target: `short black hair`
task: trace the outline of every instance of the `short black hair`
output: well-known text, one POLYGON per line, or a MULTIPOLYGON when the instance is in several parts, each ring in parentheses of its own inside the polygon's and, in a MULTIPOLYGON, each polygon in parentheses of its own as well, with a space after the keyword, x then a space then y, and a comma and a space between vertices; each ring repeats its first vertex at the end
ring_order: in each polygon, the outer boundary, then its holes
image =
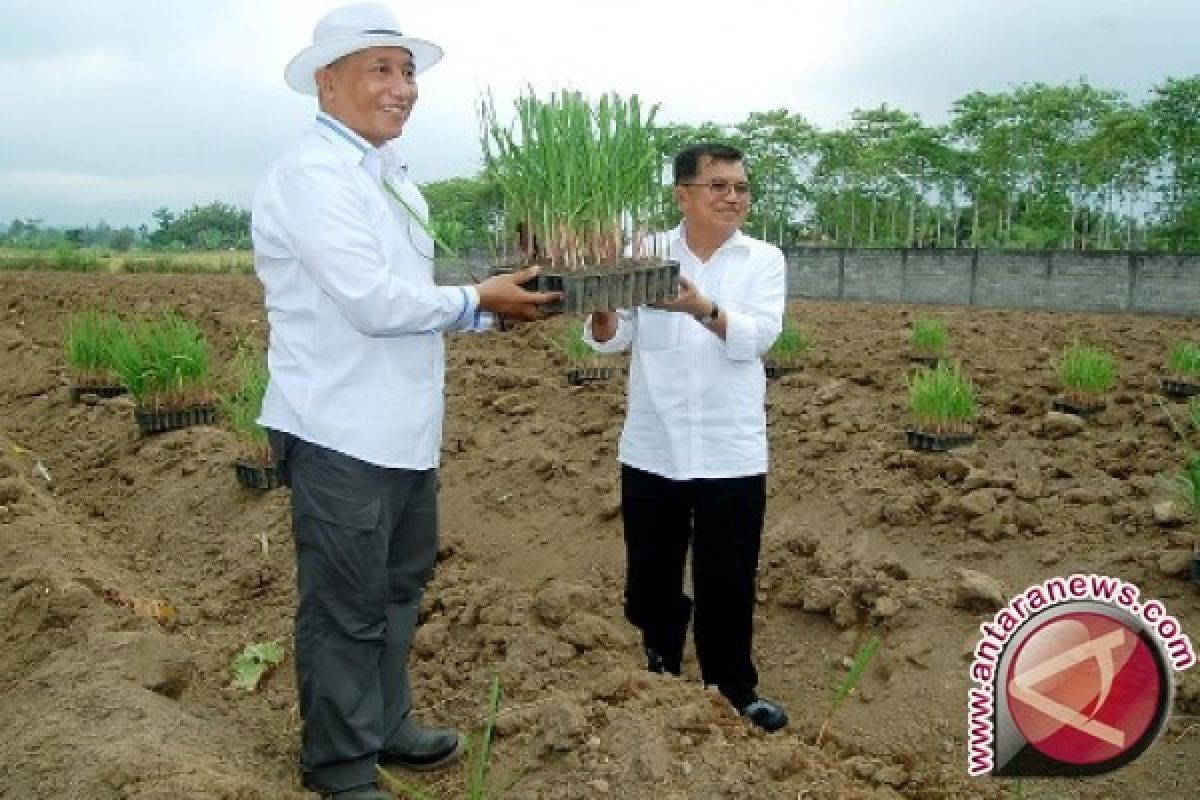
POLYGON ((674 185, 681 185, 697 177, 701 167, 701 161, 706 157, 714 161, 737 162, 743 161, 743 152, 737 148, 727 144, 716 142, 701 142, 689 146, 678 153, 674 160, 674 185))

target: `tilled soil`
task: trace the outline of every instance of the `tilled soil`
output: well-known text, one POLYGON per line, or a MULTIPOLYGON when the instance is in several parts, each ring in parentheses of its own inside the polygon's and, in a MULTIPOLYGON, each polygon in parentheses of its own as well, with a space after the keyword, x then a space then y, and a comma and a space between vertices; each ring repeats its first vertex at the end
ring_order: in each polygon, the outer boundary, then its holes
MULTIPOLYGON (((563 318, 503 334, 450 337, 439 566, 427 593, 413 663, 418 709, 424 720, 478 730, 493 675, 503 687, 492 778, 512 798, 1000 798, 1021 796, 1013 782, 966 777, 964 752, 968 658, 979 627, 1010 595, 1046 577, 1082 572, 1120 576, 1161 600, 1193 636, 1200 632, 1200 596, 1184 575, 1197 524, 1155 515, 1161 474, 1179 468, 1182 450, 1159 405, 1158 382, 1168 343, 1198 336, 1196 319, 802 302, 789 311, 816 343, 804 369, 769 384, 771 467, 756 646, 763 693, 784 702, 794 722, 773 736, 751 730, 701 684, 690 656, 682 680, 644 673, 637 638, 621 615, 623 553, 617 507, 615 448, 624 409, 623 369, 612 381, 569 387, 566 363, 546 338, 565 326, 563 318), (952 331, 951 350, 979 385, 983 410, 975 445, 937 456, 913 452, 904 439, 908 324, 917 313, 935 313, 952 331), (1109 347, 1120 359, 1121 379, 1104 412, 1086 423, 1046 414, 1055 391, 1054 357, 1075 338, 1109 347), (819 747, 814 743, 850 659, 873 632, 884 642, 853 695, 835 712, 819 747)), ((108 276, 32 273, 0 275, 0 751, 0 799, 303 798, 295 767, 299 729, 290 656, 254 694, 231 688, 230 659, 247 644, 275 639, 290 652, 294 588, 287 491, 240 490, 229 466, 240 450, 233 434, 217 425, 141 437, 125 397, 70 404, 61 348, 62 325, 73 312, 96 306, 135 315, 174 307, 203 326, 222 372, 238 340, 262 341, 265 334, 259 283, 241 276, 108 276)), ((1024 797, 1194 798, 1200 774, 1200 686, 1194 671, 1180 675, 1170 727, 1150 752, 1116 774, 1076 782, 1024 783, 1024 797)), ((466 769, 408 778, 438 798, 462 796, 466 769)))

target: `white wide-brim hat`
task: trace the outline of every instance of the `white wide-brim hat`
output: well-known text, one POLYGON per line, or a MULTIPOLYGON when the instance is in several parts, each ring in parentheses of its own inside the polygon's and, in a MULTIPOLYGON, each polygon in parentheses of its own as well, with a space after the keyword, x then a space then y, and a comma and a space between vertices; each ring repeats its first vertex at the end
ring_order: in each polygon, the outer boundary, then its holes
POLYGON ((403 35, 390 9, 381 3, 358 3, 344 6, 329 12, 317 22, 314 28, 312 45, 299 52, 288 64, 284 72, 285 81, 290 88, 303 94, 317 95, 314 72, 349 54, 373 47, 401 47, 411 52, 415 74, 420 73, 437 63, 443 55, 443 50, 432 42, 403 35))

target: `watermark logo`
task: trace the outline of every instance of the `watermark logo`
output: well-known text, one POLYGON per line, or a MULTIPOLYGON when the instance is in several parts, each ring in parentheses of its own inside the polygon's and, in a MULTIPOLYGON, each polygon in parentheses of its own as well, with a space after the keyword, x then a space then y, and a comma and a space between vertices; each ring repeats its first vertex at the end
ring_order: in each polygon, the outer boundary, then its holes
POLYGON ((1024 776, 1075 776, 1107 773, 1135 759, 1153 743, 1166 725, 1173 696, 1172 672, 1189 668, 1197 661, 1190 641, 1159 601, 1141 602, 1138 588, 1115 577, 1075 575, 1065 578, 1053 578, 1025 590, 980 628, 982 635, 972 659, 968 714, 968 772, 973 775, 1024 776))

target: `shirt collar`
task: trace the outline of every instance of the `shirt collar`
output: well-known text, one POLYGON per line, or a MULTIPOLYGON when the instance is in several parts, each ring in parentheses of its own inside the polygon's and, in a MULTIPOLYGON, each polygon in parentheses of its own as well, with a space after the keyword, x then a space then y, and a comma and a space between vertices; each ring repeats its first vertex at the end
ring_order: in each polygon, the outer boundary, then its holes
MULTIPOLYGON (((723 243, 717 249, 713 254, 714 257, 725 250, 734 248, 747 249, 749 246, 743 233, 739 230, 735 230, 733 234, 723 243)), ((677 244, 691 252, 687 245, 685 234, 685 222, 681 222, 678 226, 669 233, 672 240, 672 246, 677 244)))
POLYGON ((376 164, 381 165, 380 174, 385 175, 399 174, 406 177, 408 167, 390 141, 379 147, 375 147, 339 120, 324 112, 318 112, 316 119, 318 132, 327 140, 358 159, 360 163, 371 165, 376 164))
POLYGON ((360 159, 368 155, 371 151, 377 149, 339 120, 324 112, 318 112, 316 117, 317 129, 325 139, 338 146, 347 149, 351 149, 360 159))

